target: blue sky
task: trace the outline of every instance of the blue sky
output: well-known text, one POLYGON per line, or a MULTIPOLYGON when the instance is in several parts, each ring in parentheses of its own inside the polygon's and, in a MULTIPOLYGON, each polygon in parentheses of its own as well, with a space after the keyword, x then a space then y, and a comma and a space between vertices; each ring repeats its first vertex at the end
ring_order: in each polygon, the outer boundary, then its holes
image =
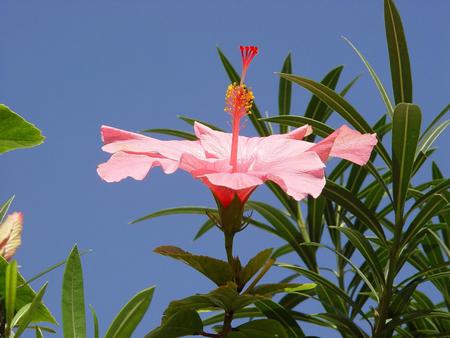
MULTIPOLYGON (((384 32, 382 1, 235 1, 104 1, 21 1, 5 0, 0 3, 2 18, 0 25, 0 102, 6 104, 40 127, 47 138, 44 144, 35 149, 13 152, 1 156, 1 202, 16 193, 13 210, 22 210, 26 216, 23 244, 17 256, 25 276, 29 277, 65 258, 74 243, 93 252, 83 258, 87 302, 97 310, 103 334, 111 319, 132 295, 150 285, 158 285, 150 310, 135 335, 140 337, 159 323, 161 313, 169 301, 212 289, 212 284, 180 263, 152 253, 152 249, 163 244, 177 245, 190 251, 224 258, 221 234, 214 230, 195 243, 192 239, 203 218, 191 216, 168 217, 133 225, 129 221, 159 209, 184 205, 214 205, 208 189, 182 172, 167 176, 156 168, 143 183, 129 180, 116 184, 103 183, 96 173, 96 166, 108 158, 100 149, 99 127, 104 124, 135 131, 144 129, 169 127, 190 130, 188 126, 175 117, 181 113, 229 128, 228 115, 223 112, 224 94, 228 81, 216 53, 216 46, 220 46, 235 65, 239 64, 238 45, 256 44, 261 49, 248 74, 248 84, 253 88, 259 108, 270 115, 277 114, 278 71, 287 52, 292 51, 294 73, 319 80, 332 68, 341 64, 345 65, 341 85, 360 73, 364 74, 347 98, 369 121, 374 122, 384 112, 383 104, 371 79, 359 59, 340 36, 347 36, 365 55, 390 89, 389 70, 384 32)), ((414 79, 414 101, 421 106, 425 125, 447 104, 450 87, 448 79, 450 40, 448 17, 450 1, 398 0, 407 35, 414 79)), ((280 246, 281 242, 257 230, 249 229, 238 235, 236 252, 245 260, 264 248, 280 246)), ((34 286, 50 281, 45 302, 59 318, 62 269, 48 275, 34 286)), ((447 133, 438 143, 441 147, 433 156, 447 176, 450 168, 447 133)), ((310 96, 304 89, 294 88, 292 114, 302 114, 310 96)), ((266 188, 259 188, 254 199, 274 201, 266 188)), ((287 273, 275 269, 269 278, 276 279, 287 273)), ((307 303, 302 311, 319 311, 313 303, 307 303)), ((331 121, 336 128, 342 121, 336 118, 331 121)), ((249 125, 242 133, 253 134, 249 125)), ((327 334, 314 327, 315 334, 327 334)))

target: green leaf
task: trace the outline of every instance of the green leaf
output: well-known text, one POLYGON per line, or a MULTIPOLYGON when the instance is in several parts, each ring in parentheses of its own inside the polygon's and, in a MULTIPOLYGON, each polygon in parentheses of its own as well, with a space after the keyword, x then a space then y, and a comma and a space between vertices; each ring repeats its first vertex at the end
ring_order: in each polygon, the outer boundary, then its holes
POLYGON ((428 133, 436 124, 443 116, 445 116, 448 111, 450 111, 450 104, 447 104, 447 105, 432 121, 425 130, 423 134, 421 136, 421 140, 425 135, 429 134, 428 133))
POLYGON ((450 202, 443 196, 439 194, 433 196, 429 201, 416 216, 404 234, 402 238, 402 245, 406 245, 411 242, 414 237, 420 232, 429 220, 439 212, 442 208, 446 206, 450 202))
MULTIPOLYGON (((17 284, 18 285, 16 292, 16 311, 20 310, 21 308, 30 303, 35 299, 36 294, 32 288, 29 285, 25 284, 25 281, 22 275, 18 271, 17 276, 17 284)), ((37 311, 34 311, 33 314, 32 322, 48 322, 53 324, 57 323, 55 319, 47 308, 43 304, 39 304, 37 311)), ((5 290, 5 279, 6 269, 9 263, 0 255, 0 290, 5 290)))
POLYGON ((197 140, 197 138, 194 134, 183 131, 172 129, 166 129, 161 128, 157 129, 148 129, 141 131, 144 133, 156 133, 160 134, 173 136, 188 140, 197 140))
POLYGON ((392 0, 384 0, 384 10, 385 22, 386 36, 388 47, 392 81, 394 96, 395 100, 395 104, 404 103, 413 103, 412 98, 413 94, 412 89, 412 81, 410 63, 407 45, 405 36, 400 16, 392 0))
POLYGON ((243 324, 234 329, 228 336, 228 338, 257 338, 289 338, 285 330, 281 324, 278 321, 270 319, 258 319, 243 324))
POLYGON ((450 178, 449 178, 436 185, 435 187, 431 189, 426 193, 417 198, 415 203, 410 208, 405 216, 405 219, 418 207, 423 204, 427 202, 437 194, 446 191, 450 188, 450 178))
POLYGON ((397 216, 402 215, 406 199, 406 195, 411 177, 413 168, 417 144, 420 133, 421 117, 421 112, 419 107, 415 105, 402 103, 395 107, 393 121, 392 149, 393 161, 393 184, 395 208, 397 216))
POLYGON ((42 306, 41 302, 47 286, 47 283, 45 283, 35 296, 30 305, 18 321, 18 328, 14 336, 15 338, 19 338, 24 331, 26 330, 30 323, 34 320, 36 311, 37 312, 39 312, 39 307, 42 306))
POLYGON ((172 301, 164 312, 163 321, 162 319, 163 324, 176 313, 188 309, 192 310, 219 309, 235 312, 263 298, 264 297, 247 294, 239 294, 237 290, 237 285, 234 283, 228 283, 228 284, 220 287, 206 294, 198 294, 180 300, 172 301))
POLYGON ((287 334, 287 338, 301 338, 305 337, 305 335, 296 321, 289 313, 285 308, 275 302, 271 300, 263 300, 255 302, 255 306, 269 319, 277 320, 284 328, 287 334))
POLYGON ((422 153, 426 153, 443 131, 450 125, 450 120, 447 120, 442 122, 442 123, 431 129, 424 135, 419 139, 421 139, 420 143, 418 147, 417 153, 422 152, 422 153))
POLYGON ((183 214, 193 214, 206 215, 208 211, 209 212, 212 212, 217 213, 217 210, 213 209, 210 209, 206 207, 188 206, 184 207, 181 207, 165 209, 155 212, 137 219, 130 222, 130 224, 133 224, 146 220, 162 216, 170 215, 183 214))
POLYGON ((279 116, 264 118, 261 120, 277 123, 288 126, 299 127, 307 124, 312 126, 314 134, 322 137, 326 137, 335 130, 324 123, 317 121, 313 119, 301 116, 297 116, 279 116))
MULTIPOLYGON (((313 95, 306 109, 304 116, 308 118, 322 122, 326 122, 326 121, 333 110, 329 111, 329 108, 325 102, 321 101, 320 97, 313 95)), ((321 84, 333 90, 335 89, 343 69, 343 66, 339 66, 329 71, 321 81, 321 84)), ((314 141, 314 136, 308 136, 306 141, 314 141)))
POLYGON ((251 259, 249 261, 246 266, 242 269, 241 276, 240 280, 241 280, 242 285, 245 285, 260 269, 264 266, 271 256, 273 249, 269 248, 271 249, 266 249, 260 252, 255 256, 251 259))
POLYGON ((8 199, 0 208, 0 224, 2 224, 5 216, 9 209, 10 205, 11 205, 13 200, 14 200, 15 196, 14 195, 8 199))
POLYGON ((254 209, 256 211, 268 221, 277 231, 277 235, 287 241, 310 268, 314 269, 316 266, 314 255, 312 250, 301 246, 298 244, 305 241, 301 234, 285 214, 272 206, 261 202, 252 201, 248 201, 247 206, 254 209))
POLYGON ((227 262, 206 256, 194 255, 179 248, 174 246, 160 246, 153 251, 156 253, 174 258, 175 259, 180 260, 200 272, 212 281, 219 286, 227 284, 227 282, 232 281, 233 275, 230 266, 227 262))
POLYGON ((16 149, 23 148, 28 148, 36 146, 42 143, 45 139, 40 130, 38 129, 32 124, 28 122, 19 115, 3 104, 0 104, 0 154, 6 152, 16 149))
POLYGON ((110 325, 104 338, 112 338, 131 337, 135 329, 142 319, 148 308, 152 299, 154 291, 154 286, 141 291, 132 298, 121 310, 110 325))
POLYGON ((364 338, 368 337, 353 321, 343 316, 338 314, 328 313, 317 314, 317 317, 324 319, 328 321, 336 326, 345 332, 350 336, 348 337, 357 338, 364 338))
POLYGON ((196 234, 194 238, 194 240, 196 240, 203 236, 204 234, 213 228, 216 224, 215 222, 210 219, 207 219, 203 225, 200 228, 196 234))
POLYGON ((385 241, 385 237, 384 232, 380 224, 378 223, 376 215, 369 209, 348 190, 328 180, 327 179, 327 183, 322 192, 325 197, 341 206, 350 212, 354 215, 364 224, 372 231, 382 240, 385 241))
POLYGON ((94 338, 99 338, 99 324, 97 315, 95 311, 95 310, 92 305, 89 305, 89 307, 91 311, 93 323, 94 329, 94 338))
MULTIPOLYGON (((278 74, 282 77, 300 85, 301 86, 310 91, 338 113, 355 128, 362 133, 374 133, 373 130, 365 120, 356 110, 356 109, 341 96, 330 88, 307 78, 286 74, 278 74)), ((388 166, 391 166, 391 161, 387 152, 382 143, 378 142, 375 147, 380 155, 388 166)))
POLYGON ((176 313, 171 317, 167 319, 167 320, 164 324, 145 335, 145 338, 174 338, 191 335, 195 335, 203 330, 203 325, 201 319, 196 311, 192 310, 183 310, 176 313))
MULTIPOLYGON (((292 83, 284 79, 280 78, 279 87, 279 115, 289 115, 291 107, 291 101, 292 83)), ((292 68, 291 53, 289 53, 284 61, 281 72, 283 73, 292 74, 292 68)), ((285 126, 281 125, 280 128, 280 133, 286 133, 289 129, 285 126)))
POLYGON ((323 230, 325 224, 323 220, 324 219, 324 215, 326 204, 326 199, 322 196, 317 197, 319 198, 308 197, 308 213, 307 217, 309 230, 310 238, 312 242, 320 242, 323 230))
POLYGON ((85 312, 84 293, 82 267, 80 257, 77 246, 75 245, 69 255, 67 261, 63 277, 62 304, 62 322, 64 337, 67 338, 86 338, 86 323, 85 312))
POLYGON ((261 284, 255 287, 251 290, 250 294, 263 296, 267 297, 271 297, 278 293, 288 293, 308 291, 316 288, 318 286, 313 283, 296 284, 288 283, 278 283, 274 284, 261 284))
POLYGON ((377 88, 386 107, 386 110, 389 116, 393 117, 393 107, 388 95, 388 94, 381 81, 375 71, 367 60, 364 56, 354 45, 350 40, 345 37, 342 37, 353 49, 357 54, 360 58, 366 67, 369 73, 374 81, 377 88))
MULTIPOLYGON (((266 136, 270 135, 270 131, 265 123, 259 120, 262 116, 254 102, 251 109, 251 114, 247 115, 260 136, 266 136)), ((218 54, 230 80, 233 83, 240 83, 240 77, 226 57, 221 50, 217 47, 218 54)))
POLYGON ((42 331, 40 327, 35 327, 35 332, 36 338, 44 338, 42 331))
POLYGON ((198 119, 194 119, 186 116, 180 115, 176 115, 178 116, 176 117, 193 126, 196 123, 194 122, 198 122, 214 130, 220 131, 224 131, 222 129, 214 125, 204 121, 198 119))
POLYGON ((15 313, 16 305, 16 299, 17 277, 17 263, 14 259, 13 261, 9 263, 6 269, 5 288, 5 303, 6 320, 5 325, 6 323, 7 332, 10 332, 12 328, 11 323, 15 313))
POLYGON ((350 228, 344 227, 336 227, 336 229, 342 232, 346 235, 348 239, 360 252, 366 260, 369 265, 370 265, 375 281, 378 286, 379 290, 382 290, 384 285, 384 277, 383 268, 378 260, 377 256, 370 243, 359 231, 350 228))

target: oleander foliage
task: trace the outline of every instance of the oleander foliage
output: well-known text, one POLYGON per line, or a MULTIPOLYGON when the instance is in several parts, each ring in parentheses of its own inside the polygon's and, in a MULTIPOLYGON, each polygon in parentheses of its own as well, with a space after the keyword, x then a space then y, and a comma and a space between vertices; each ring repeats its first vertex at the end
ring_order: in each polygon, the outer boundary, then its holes
MULTIPOLYGON (((272 263, 264 263, 262 257, 291 272, 289 279, 270 286, 261 285, 244 289, 243 285, 223 284, 231 275, 224 262, 187 253, 178 248, 157 248, 157 252, 185 262, 215 282, 220 287, 206 295, 197 295, 171 303, 165 313, 160 327, 150 333, 147 337, 176 337, 195 334, 216 337, 307 337, 301 326, 305 322, 335 330, 343 337, 445 337, 450 331, 450 272, 449 267, 450 245, 450 179, 445 178, 438 165, 431 160, 435 141, 444 131, 450 122, 444 118, 450 106, 444 107, 428 126, 422 126, 422 110, 414 103, 412 77, 406 39, 400 16, 392 0, 385 0, 384 17, 391 74, 393 98, 365 57, 348 39, 344 38, 364 64, 373 80, 386 110, 372 126, 344 96, 357 81, 357 77, 337 91, 343 66, 334 68, 319 82, 292 73, 292 55, 287 56, 279 72, 279 116, 263 117, 255 103, 248 118, 258 134, 264 136, 274 133, 272 124, 280 125, 276 132, 285 133, 289 128, 309 124, 315 129, 309 140, 329 135, 335 130, 326 122, 336 113, 355 129, 363 133, 377 133, 379 141, 369 163, 361 167, 342 160, 328 175, 326 187, 318 199, 309 198, 299 203, 288 196, 275 184, 266 184, 283 205, 284 211, 260 201, 249 201, 245 207, 253 212, 246 222, 284 240, 286 244, 276 250, 259 253, 257 269, 272 263), (312 93, 303 115, 291 115, 291 86, 299 86, 312 93), (224 334, 221 325, 231 311, 235 318, 249 318, 248 323, 235 327, 231 334, 224 334), (301 304, 309 299, 320 302, 322 313, 310 314, 301 304), (336 264, 330 268, 330 263, 321 261, 318 250, 331 251, 336 257, 336 264), (283 263, 283 256, 289 253, 298 255, 296 265, 283 263), (292 285, 298 278, 308 278, 312 283, 310 288, 292 285), (429 181, 418 181, 415 176, 428 172, 429 181), (283 295, 277 303, 272 298, 274 290, 283 295), (254 293, 259 288, 272 290, 268 293, 254 293), (199 312, 217 311, 201 318, 199 312), (210 326, 215 333, 203 332, 210 326), (171 329, 175 322, 180 331, 171 329), (229 303, 238 305, 230 309, 229 303), (257 327, 261 332, 251 331, 257 327)), ((213 215, 218 211, 198 206, 166 209, 144 216, 134 222, 172 214, 200 214, 209 215, 197 233, 197 239, 215 226, 213 215)), ((222 51, 218 49, 220 59, 231 82, 239 82, 239 76, 222 51)), ((160 133, 194 140, 194 135, 171 129, 149 129, 144 132, 160 133)), ((192 125, 196 118, 179 116, 185 122, 192 125)), ((249 263, 241 271, 248 269, 249 263)))
MULTIPOLYGON (((296 202, 273 183, 266 184, 279 201, 282 209, 254 199, 246 203, 247 214, 246 223, 282 239, 286 243, 275 250, 264 248, 245 264, 236 259, 232 263, 187 252, 175 246, 163 246, 155 249, 156 253, 181 261, 211 280, 217 286, 212 291, 172 301, 165 311, 160 326, 150 331, 146 338, 172 338, 195 335, 220 338, 291 338, 314 337, 307 329, 315 325, 328 328, 343 337, 445 337, 450 331, 450 227, 450 179, 446 178, 432 158, 435 140, 446 130, 450 120, 444 120, 450 105, 443 108, 427 126, 422 126, 422 110, 414 103, 412 77, 406 39, 400 16, 392 0, 384 0, 384 16, 392 84, 391 90, 387 89, 365 57, 349 40, 344 38, 366 67, 378 90, 370 99, 376 100, 379 95, 385 105, 385 111, 372 126, 345 97, 359 77, 342 86, 340 82, 343 66, 332 69, 318 82, 292 73, 292 55, 287 55, 279 74, 279 112, 277 116, 263 117, 255 103, 248 118, 260 136, 288 132, 289 128, 310 124, 315 131, 307 140, 328 136, 335 129, 326 122, 336 113, 355 129, 363 133, 376 133, 379 141, 369 163, 362 167, 341 160, 328 175, 326 187, 319 198, 296 202), (291 86, 299 86, 311 92, 312 96, 302 115, 291 115, 291 86), (263 277, 274 264, 290 273, 289 277, 272 284, 260 283, 263 277), (321 313, 309 313, 305 301, 319 302, 321 313), (323 260, 318 252, 323 250, 335 255, 335 265, 323 260), (295 264, 282 263, 286 254, 297 259, 295 264), (417 180, 418 173, 430 179, 417 180), (306 278, 310 283, 299 283, 306 278)), ((42 302, 47 283, 36 292, 30 287, 30 283, 65 264, 62 287, 61 318, 61 332, 65 338, 105 337, 130 338, 147 311, 153 296, 154 286, 143 290, 131 298, 112 321, 104 335, 99 331, 99 322, 94 308, 90 306, 93 328, 87 327, 81 254, 75 245, 66 260, 27 280, 19 273, 16 261, 0 260, 0 337, 19 337, 29 331, 38 338, 55 332, 56 319, 42 302)), ((5 106, 0 105, 0 153, 42 143, 43 137, 38 129, 5 106)), ((196 239, 213 230, 220 211, 200 206, 190 206, 161 210, 140 218, 136 222, 173 214, 196 214, 205 216, 205 222, 199 228, 196 239)), ((173 129, 147 129, 145 133, 160 133, 191 140, 196 138, 193 134, 173 129)), ((239 76, 222 51, 218 48, 219 57, 231 82, 239 82, 239 76)), ((0 225, 12 202, 12 197, 0 207, 0 225)), ((186 123, 192 125, 196 118, 179 116, 186 123)), ((199 121, 215 129, 221 129, 203 121, 199 121)))

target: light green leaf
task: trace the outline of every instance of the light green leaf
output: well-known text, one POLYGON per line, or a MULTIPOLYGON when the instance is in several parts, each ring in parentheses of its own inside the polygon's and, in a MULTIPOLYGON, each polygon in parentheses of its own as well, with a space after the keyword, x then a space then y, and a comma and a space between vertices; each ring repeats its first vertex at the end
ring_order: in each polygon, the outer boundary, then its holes
POLYGON ((92 305, 89 305, 89 307, 91 311, 93 321, 94 331, 94 338, 99 338, 99 324, 97 315, 95 311, 95 310, 92 305))
POLYGON ((11 323, 14 316, 16 305, 16 298, 17 276, 17 263, 14 259, 13 261, 9 263, 6 269, 5 288, 5 301, 6 323, 6 328, 7 332, 10 332, 12 328, 11 323))
POLYGON ((430 130, 424 135, 420 138, 421 140, 417 150, 417 154, 421 152, 426 153, 440 135, 450 124, 450 120, 445 120, 447 121, 444 121, 440 124, 430 130))
POLYGON ((18 328, 16 332, 15 333, 14 338, 19 338, 23 332, 24 332, 35 317, 35 312, 38 312, 41 305, 42 298, 45 292, 47 285, 47 283, 45 283, 36 295, 28 308, 18 321, 18 328))
POLYGON ((150 287, 138 293, 124 306, 110 325, 104 338, 114 338, 131 337, 135 329, 142 319, 146 312, 150 304, 154 291, 154 287, 150 287))
POLYGON ((42 136, 41 131, 32 124, 28 122, 19 115, 3 104, 0 104, 0 154, 12 150, 22 148, 28 148, 36 146, 42 143, 46 139, 42 136))
POLYGON ((14 195, 8 199, 0 208, 0 224, 3 223, 4 218, 9 209, 10 205, 11 205, 13 200, 14 200, 15 196, 14 195))
MULTIPOLYGON (((22 275, 18 271, 17 276, 17 284, 18 286, 16 292, 16 311, 17 311, 26 305, 32 302, 36 295, 34 291, 29 285, 25 284, 25 281, 22 275)), ((38 309, 33 314, 32 322, 48 322, 53 324, 57 323, 55 319, 47 308, 42 304, 38 304, 38 309)), ((6 270, 8 263, 1 255, 0 258, 0 290, 5 290, 5 278, 6 270)))
POLYGON ((62 322, 64 337, 67 338, 86 338, 86 323, 85 312, 84 293, 82 267, 80 257, 77 246, 75 245, 69 255, 67 261, 63 278, 62 303, 62 322))
POLYGON ((420 133, 421 119, 421 112, 418 106, 411 104, 402 103, 397 105, 394 111, 392 143, 393 167, 393 183, 395 208, 397 217, 403 214, 403 210, 406 199, 407 192, 412 173, 417 144, 420 133))
POLYGON ((394 96, 396 104, 403 103, 412 103, 413 90, 412 89, 412 81, 410 63, 406 40, 400 16, 394 4, 393 0, 385 0, 384 3, 385 28, 388 47, 392 81, 394 96))
POLYGON ((227 262, 206 256, 194 255, 179 248, 174 246, 160 246, 153 251, 156 253, 182 261, 204 275, 219 286, 224 285, 233 280, 233 275, 230 266, 227 262))

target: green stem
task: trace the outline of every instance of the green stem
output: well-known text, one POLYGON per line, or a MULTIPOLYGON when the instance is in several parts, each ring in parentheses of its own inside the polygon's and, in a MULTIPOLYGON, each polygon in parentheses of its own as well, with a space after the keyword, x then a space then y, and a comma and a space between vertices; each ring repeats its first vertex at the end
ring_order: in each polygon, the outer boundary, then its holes
MULTIPOLYGON (((228 262, 230 266, 233 276, 233 280, 236 281, 237 279, 235 265, 235 261, 233 255, 233 243, 235 232, 224 231, 225 239, 225 246, 227 257, 228 262)), ((231 324, 233 319, 233 315, 234 315, 233 311, 225 311, 224 318, 223 327, 221 337, 226 338, 232 330, 231 324)))
POLYGON ((225 246, 227 257, 228 262, 233 271, 234 271, 234 267, 233 269, 234 264, 233 251, 233 246, 234 234, 233 232, 227 233, 229 232, 225 232, 225 246))

